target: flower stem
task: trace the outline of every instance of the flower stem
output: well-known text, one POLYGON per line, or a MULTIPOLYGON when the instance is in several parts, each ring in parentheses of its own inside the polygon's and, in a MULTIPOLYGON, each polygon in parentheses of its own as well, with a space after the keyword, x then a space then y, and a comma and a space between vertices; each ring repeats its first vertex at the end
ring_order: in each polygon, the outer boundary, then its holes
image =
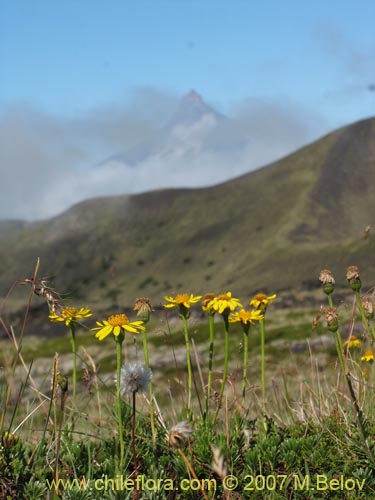
POLYGON ((331 295, 330 293, 327 297, 328 299, 329 307, 334 308, 333 300, 331 295))
POLYGON ((221 386, 219 395, 219 399, 214 419, 215 424, 221 404, 224 392, 227 379, 228 368, 229 358, 229 323, 228 319, 229 315, 227 314, 223 314, 224 326, 224 359, 223 374, 221 386))
POLYGON ((121 475, 123 471, 124 455, 123 426, 122 417, 122 412, 121 389, 121 376, 122 354, 122 348, 123 336, 121 334, 117 337, 115 337, 116 342, 117 366, 116 389, 117 402, 118 416, 118 426, 120 449, 119 472, 121 475))
MULTIPOLYGON (((154 410, 153 389, 152 382, 151 380, 149 387, 150 409, 150 422, 152 435, 152 439, 154 444, 156 443, 156 433, 154 415, 154 410)), ((149 368, 149 355, 147 337, 147 333, 145 329, 143 332, 143 346, 144 356, 146 368, 149 368)))
MULTIPOLYGON (((135 441, 135 434, 136 412, 136 392, 134 391, 132 395, 133 410, 132 415, 132 428, 131 435, 132 443, 133 459, 134 475, 135 479, 137 478, 138 474, 137 455, 135 441)), ((139 499, 139 493, 138 488, 134 490, 133 498, 139 499)))
POLYGON ((248 352, 248 337, 249 329, 247 329, 247 332, 244 328, 243 337, 243 370, 242 391, 242 397, 245 398, 246 389, 247 377, 248 352))
POLYGON ((261 343, 261 375, 262 397, 262 402, 263 412, 265 412, 266 406, 266 398, 265 377, 265 322, 264 318, 260 320, 261 343))
POLYGON ((77 375, 76 376, 77 369, 76 364, 76 345, 75 328, 75 324, 73 320, 70 324, 71 336, 71 342, 73 358, 73 375, 72 373, 73 381, 73 402, 75 402, 76 398, 76 381, 77 375))
POLYGON ((347 371, 345 367, 345 363, 343 355, 343 348, 341 338, 341 336, 338 330, 334 333, 335 339, 336 348, 339 360, 341 370, 344 377, 347 377, 348 372, 347 371))
POLYGON ((214 346, 214 317, 211 313, 208 317, 209 321, 209 343, 210 341, 209 350, 209 354, 208 375, 206 395, 206 399, 205 416, 206 418, 208 414, 208 408, 211 391, 212 379, 213 356, 214 346))
POLYGON ((342 352, 343 352, 341 337, 338 329, 335 333, 336 348, 337 350, 341 370, 346 382, 352 402, 355 409, 355 413, 358 424, 359 429, 362 437, 366 452, 373 461, 374 457, 372 452, 368 445, 367 438, 367 434, 364 422, 363 413, 358 403, 357 398, 352 385, 351 380, 351 376, 349 371, 345 369, 345 364, 342 352))
POLYGON ((192 382, 192 373, 190 353, 190 346, 188 328, 187 319, 185 315, 181 315, 183 323, 185 340, 185 345, 187 361, 188 379, 188 394, 187 409, 188 415, 190 415, 191 407, 192 382))
MULTIPOLYGON (((338 329, 334 333, 336 348, 339 360, 340 368, 343 376, 344 376, 346 384, 347 385, 352 402, 355 409, 355 414, 358 425, 363 441, 365 449, 369 457, 374 461, 374 457, 372 452, 368 445, 367 439, 367 435, 365 427, 363 420, 363 413, 358 404, 357 398, 354 391, 351 381, 351 377, 350 372, 346 368, 345 362, 343 354, 343 347, 340 334, 338 329)), ((364 324, 367 325, 367 332, 368 330, 368 326, 366 318, 364 318, 364 314, 358 291, 356 294, 358 307, 360 308, 362 315, 362 319, 366 320, 364 324)), ((330 307, 334 307, 333 302, 331 295, 328 295, 328 302, 330 307)))
MULTIPOLYGON (((178 447, 177 451, 183 460, 188 470, 191 475, 195 480, 199 481, 198 477, 192 465, 189 461, 184 452, 179 448, 178 447)), ((208 497, 203 487, 202 487, 201 491, 202 495, 205 500, 208 500, 208 497)))

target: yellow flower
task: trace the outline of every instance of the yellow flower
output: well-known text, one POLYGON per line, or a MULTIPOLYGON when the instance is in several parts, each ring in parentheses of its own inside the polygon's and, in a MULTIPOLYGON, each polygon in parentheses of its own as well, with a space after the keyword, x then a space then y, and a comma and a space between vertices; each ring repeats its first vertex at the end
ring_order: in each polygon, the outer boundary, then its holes
POLYGON ((164 299, 169 303, 164 305, 165 308, 170 308, 177 307, 189 309, 191 305, 199 301, 202 297, 203 296, 195 296, 192 294, 189 295, 185 293, 186 294, 178 294, 174 297, 169 296, 165 296, 164 299))
POLYGON ((371 364, 374 360, 374 354, 372 350, 367 350, 361 358, 361 361, 370 362, 371 364))
POLYGON ((126 330, 127 331, 137 334, 146 329, 143 325, 143 321, 138 321, 130 322, 126 314, 117 314, 110 316, 106 321, 105 319, 102 323, 98 322, 95 323, 99 326, 92 329, 93 331, 97 331, 96 336, 99 340, 103 340, 106 337, 112 333, 116 337, 117 337, 126 330))
POLYGON ((209 314, 214 315, 215 313, 215 311, 210 308, 209 305, 216 296, 214 293, 206 293, 203 298, 202 301, 201 306, 203 311, 209 314))
POLYGON ((263 316, 261 311, 259 310, 254 310, 248 311, 246 310, 242 309, 239 311, 234 312, 232 316, 229 317, 229 322, 233 323, 240 322, 244 325, 254 325, 256 321, 262 320, 264 316, 263 316))
POLYGON ((56 312, 52 312, 49 316, 50 321, 55 322, 64 322, 69 327, 71 323, 75 323, 79 319, 87 318, 92 316, 92 311, 88 308, 83 308, 77 309, 73 307, 65 307, 61 312, 59 316, 56 312))
POLYGON ((344 342, 343 345, 344 348, 348 346, 350 350, 353 347, 358 347, 362 345, 362 341, 357 338, 357 337, 353 335, 349 337, 351 338, 350 339, 344 342))
POLYGON ((219 314, 223 314, 227 315, 229 312, 233 311, 238 307, 242 307, 241 303, 238 298, 233 298, 231 292, 227 292, 227 293, 219 295, 213 298, 206 306, 210 310, 218 312, 219 314))
POLYGON ((267 308, 268 304, 272 303, 276 298, 278 296, 275 294, 268 296, 262 293, 260 293, 256 295, 249 301, 249 305, 264 312, 267 308))

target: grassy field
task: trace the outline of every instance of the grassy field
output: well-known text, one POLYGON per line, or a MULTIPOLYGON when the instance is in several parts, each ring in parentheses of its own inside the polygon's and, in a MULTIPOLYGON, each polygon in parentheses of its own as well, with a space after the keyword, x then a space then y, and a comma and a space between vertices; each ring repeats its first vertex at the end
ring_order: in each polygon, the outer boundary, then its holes
POLYGON ((374 385, 373 354, 374 329, 371 294, 364 302, 357 291, 359 276, 350 277, 346 294, 315 292, 300 303, 290 294, 275 296, 259 295, 242 300, 243 308, 227 293, 208 298, 182 294, 160 300, 161 305, 150 312, 146 300, 137 314, 131 303, 122 311, 103 310, 92 314, 61 300, 57 293, 35 276, 24 288, 24 308, 14 316, 11 292, 2 304, 1 315, 3 337, 0 341, 0 499, 201 499, 375 499, 374 385), (107 337, 99 341, 95 336, 95 323, 107 337))

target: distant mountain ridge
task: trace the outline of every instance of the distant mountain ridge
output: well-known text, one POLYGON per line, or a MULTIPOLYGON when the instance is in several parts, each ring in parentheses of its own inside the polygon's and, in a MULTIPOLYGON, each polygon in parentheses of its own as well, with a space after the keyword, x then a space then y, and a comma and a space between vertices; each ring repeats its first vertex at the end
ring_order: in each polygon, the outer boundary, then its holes
POLYGON ((141 143, 130 149, 118 152, 101 162, 101 165, 109 162, 113 162, 123 163, 127 165, 134 166, 153 156, 164 155, 171 152, 171 139, 176 140, 176 134, 182 138, 186 137, 195 128, 205 128, 209 130, 224 121, 226 117, 216 111, 206 103, 201 96, 195 90, 191 90, 181 98, 177 108, 167 123, 161 126, 159 132, 152 140, 145 143, 141 143))
POLYGON ((301 289, 317 286, 320 268, 331 268, 338 282, 345 284, 345 271, 347 265, 358 265, 362 271, 364 287, 375 285, 375 237, 371 230, 369 239, 363 239, 363 230, 367 225, 374 226, 375 200, 373 189, 375 174, 375 119, 370 118, 337 130, 281 160, 256 171, 209 188, 159 190, 136 195, 97 198, 80 203, 58 216, 44 222, 0 224, 0 290, 3 295, 16 279, 31 275, 36 258, 41 258, 40 275, 56 275, 55 285, 58 290, 71 292, 76 302, 116 308, 131 303, 137 296, 147 296, 158 303, 163 295, 184 292, 231 291, 238 296, 247 296, 260 290, 271 292, 286 291, 297 296, 301 289))

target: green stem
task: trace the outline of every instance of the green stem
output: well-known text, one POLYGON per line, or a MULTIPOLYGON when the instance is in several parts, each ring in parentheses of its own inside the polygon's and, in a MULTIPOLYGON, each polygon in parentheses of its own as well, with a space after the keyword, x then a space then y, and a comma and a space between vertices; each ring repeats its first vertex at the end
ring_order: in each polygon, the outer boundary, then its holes
POLYGON ((191 407, 192 382, 192 373, 190 353, 190 346, 188 328, 187 320, 186 315, 181 314, 184 329, 185 343, 186 354, 187 360, 188 382, 188 394, 187 409, 188 415, 190 415, 191 407))
POLYGON ((149 367, 149 354, 148 350, 147 333, 145 329, 143 332, 143 347, 145 364, 148 369, 149 367))
POLYGON ((328 299, 329 307, 334 308, 333 300, 331 295, 330 293, 327 297, 328 299))
POLYGON ((221 400, 223 396, 227 379, 228 368, 229 360, 229 330, 228 315, 223 315, 224 325, 225 325, 224 334, 224 359, 223 376, 221 388, 220 393, 220 403, 221 405, 221 400))
POLYGON ((343 355, 343 347, 341 339, 341 336, 338 330, 334 332, 336 348, 339 360, 341 370, 344 377, 347 377, 347 371, 345 367, 345 363, 343 355))
POLYGON ((219 397, 218 405, 216 411, 214 419, 215 424, 218 414, 219 410, 221 406, 222 399, 224 392, 227 379, 228 368, 229 358, 229 323, 228 319, 230 314, 223 314, 224 326, 224 359, 223 374, 219 397))
POLYGON ((73 381, 73 402, 75 402, 76 398, 76 384, 77 372, 76 347, 75 326, 75 322, 71 322, 70 324, 71 336, 71 342, 73 357, 73 375, 72 373, 73 381))
POLYGON ((245 325, 244 324, 243 341, 243 370, 242 391, 242 397, 245 398, 246 389, 247 377, 248 352, 248 339, 249 327, 245 325))
POLYGON ((210 341, 209 350, 209 354, 208 375, 206 395, 206 405, 205 418, 208 414, 208 408, 211 391, 212 379, 213 356, 214 348, 214 315, 210 313, 208 317, 209 321, 209 343, 210 341))
POLYGON ((118 416, 118 426, 120 449, 119 474, 123 474, 124 454, 123 427, 122 416, 122 411, 121 388, 121 377, 122 355, 122 350, 123 334, 119 333, 121 334, 115 338, 116 342, 117 366, 116 389, 117 402, 118 416))
MULTIPOLYGON (((136 413, 136 392, 133 392, 132 397, 133 408, 132 417, 132 429, 131 434, 132 442, 133 460, 134 474, 135 480, 138 476, 137 453, 136 450, 135 435, 136 413)), ((133 498, 139 499, 139 494, 138 489, 135 489, 133 493, 133 498)))
POLYGON ((266 397, 265 376, 265 322, 264 318, 260 320, 261 345, 261 375, 262 397, 262 402, 263 412, 265 412, 266 406, 266 397))
MULTIPOLYGON (((151 380, 149 387, 150 410, 150 422, 152 435, 152 439, 155 446, 156 440, 156 433, 154 416, 154 412, 153 389, 152 382, 151 380)), ((144 356, 146 368, 149 368, 149 355, 147 337, 147 333, 145 329, 143 332, 143 346, 144 356)))

